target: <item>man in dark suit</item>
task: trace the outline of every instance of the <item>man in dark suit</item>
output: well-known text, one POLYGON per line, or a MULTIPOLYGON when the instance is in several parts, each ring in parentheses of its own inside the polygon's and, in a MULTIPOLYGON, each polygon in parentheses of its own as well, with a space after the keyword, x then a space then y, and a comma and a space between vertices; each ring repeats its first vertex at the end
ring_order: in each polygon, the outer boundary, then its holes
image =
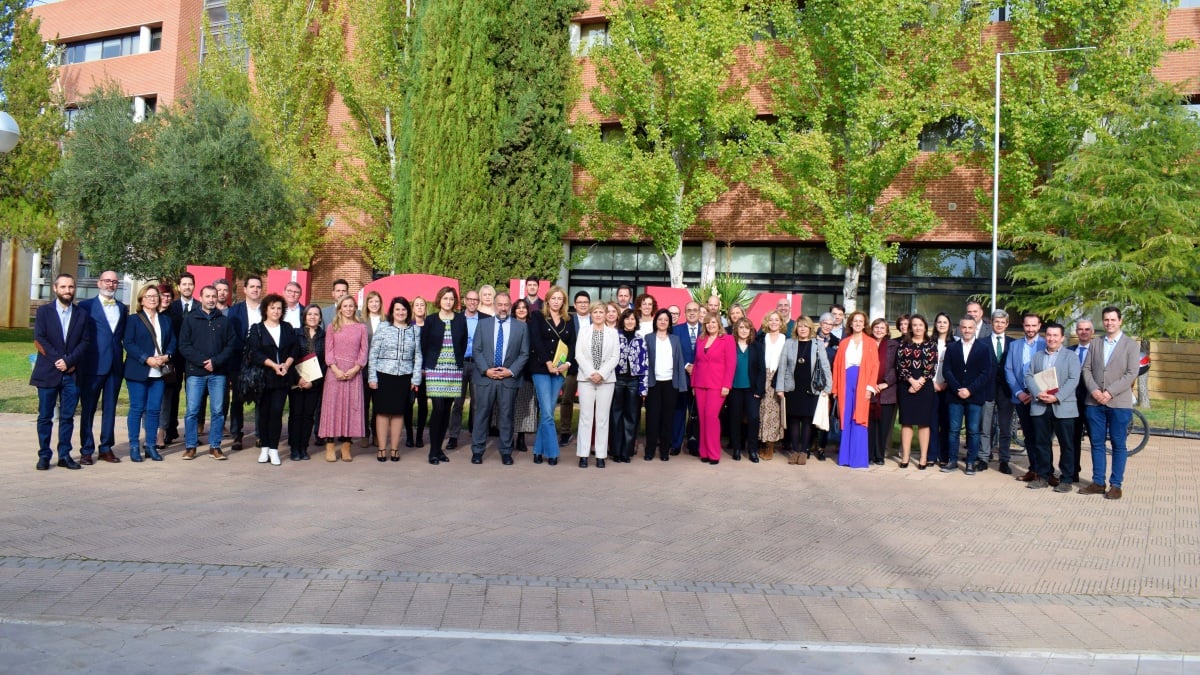
POLYGON ((37 429, 39 444, 37 470, 49 470, 52 453, 50 445, 55 407, 59 410, 58 466, 70 469, 80 469, 81 465, 71 458, 70 453, 75 411, 79 396, 77 373, 88 348, 87 316, 73 304, 75 293, 75 278, 68 274, 60 274, 55 280, 54 287, 55 301, 38 308, 36 315, 34 337, 37 356, 29 384, 38 388, 39 406, 37 429))
MULTIPOLYGON (((1029 370, 1033 355, 1045 349, 1045 340, 1039 335, 1041 328, 1041 319, 1037 314, 1026 313, 1022 318, 1023 339, 1016 340, 1009 345, 1009 352, 1005 360, 1004 374, 1012 394, 1011 401, 1015 412, 1018 416, 1025 441, 1025 449, 1027 453, 1031 452, 1036 440, 1036 429, 1032 423, 1030 412, 1033 396, 1025 388, 1025 376, 1029 370)), ((1036 479, 1036 473, 1032 468, 1017 479, 1028 482, 1036 479)), ((1052 485, 1057 485, 1057 480, 1051 481, 1052 485)))
POLYGON ((514 402, 529 355, 529 334, 525 324, 510 318, 511 301, 508 293, 500 292, 494 298, 495 316, 480 318, 474 339, 475 368, 473 385, 472 406, 475 410, 472 433, 472 464, 481 464, 486 447, 493 407, 498 407, 499 448, 503 464, 511 466, 514 436, 514 402))
MULTIPOLYGON (((1079 483, 1079 471, 1081 456, 1082 436, 1087 424, 1086 412, 1087 400, 1090 395, 1081 373, 1076 395, 1076 402, 1079 414, 1074 428, 1073 441, 1075 474, 1072 482, 1079 483)), ((1091 348, 1094 335, 1094 325, 1092 319, 1082 318, 1076 321, 1075 328, 1077 344, 1067 348, 1076 354, 1082 368, 1086 364, 1091 348)))
MULTIPOLYGON (((981 444, 983 453, 990 453, 992 448, 993 418, 998 418, 996 429, 1000 472, 1009 475, 1013 474, 1009 463, 1011 459, 1011 429, 1013 410, 1011 399, 1012 393, 1004 376, 1001 374, 994 378, 996 386, 994 400, 984 404, 982 415, 981 444)), ((1002 373, 1009 346, 1014 340, 1005 334, 1009 323, 1009 314, 1003 310, 996 310, 992 314, 990 335, 977 335, 976 339, 987 343, 996 363, 997 373, 1002 373)))
MULTIPOLYGON (((699 322, 700 306, 697 301, 689 301, 685 306, 685 322, 674 327, 673 332, 678 337, 687 375, 688 390, 678 394, 674 411, 673 432, 670 455, 678 455, 686 440, 686 431, 689 412, 695 419, 694 400, 690 378, 695 358, 695 346, 702 329, 699 322)), ((698 457, 698 450, 694 454, 698 457)))
POLYGON ((976 340, 976 324, 974 318, 967 316, 960 321, 959 328, 962 339, 948 344, 944 357, 943 373, 949 393, 950 443, 948 463, 941 472, 952 472, 957 470, 960 433, 965 419, 967 440, 966 475, 974 475, 978 470, 987 470, 987 463, 979 461, 980 437, 983 405, 995 395, 995 382, 996 362, 986 343, 976 340))
POLYGON ((93 465, 93 454, 97 449, 93 428, 95 414, 102 398, 99 460, 117 464, 121 461, 113 452, 116 408, 123 377, 124 338, 128 307, 114 298, 120 280, 114 270, 103 271, 98 281, 99 296, 82 302, 77 306, 89 320, 87 324, 89 344, 80 372, 81 419, 80 423, 81 465, 93 465))
MULTIPOLYGON (((578 390, 578 365, 572 362, 568 371, 564 378, 559 417, 560 445, 568 444, 571 435, 574 404, 578 390)), ((579 291, 574 295, 572 321, 575 335, 578 335, 580 329, 584 324, 589 322, 589 316, 591 304, 590 295, 587 291, 579 291)))
MULTIPOLYGON (((172 362, 180 376, 177 382, 165 386, 160 417, 160 428, 164 431, 163 446, 168 445, 179 438, 179 421, 178 417, 185 365, 182 355, 177 352, 172 362)), ((183 317, 199 307, 199 303, 193 295, 195 290, 195 278, 189 271, 181 275, 178 283, 179 297, 170 304, 165 311, 170 321, 173 334, 178 338, 182 327, 183 317)))

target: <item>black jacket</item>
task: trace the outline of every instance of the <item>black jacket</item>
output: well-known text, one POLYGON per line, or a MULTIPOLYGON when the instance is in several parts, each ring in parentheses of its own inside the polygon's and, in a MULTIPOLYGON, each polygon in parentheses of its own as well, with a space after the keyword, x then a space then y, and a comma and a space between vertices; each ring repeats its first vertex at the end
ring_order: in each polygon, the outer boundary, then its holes
MULTIPOLYGON (((435 368, 442 345, 445 328, 445 322, 436 313, 426 317, 424 324, 421 328, 420 339, 420 345, 424 367, 427 371, 435 368)), ((468 329, 465 317, 460 313, 456 313, 450 323, 452 342, 457 369, 462 370, 464 366, 464 361, 468 337, 467 333, 468 329)))
POLYGON ((289 358, 298 359, 300 355, 299 342, 294 328, 288 322, 280 322, 280 338, 278 346, 263 323, 254 324, 250 329, 244 350, 250 354, 251 362, 258 364, 265 369, 264 384, 265 389, 288 388, 296 381, 295 371, 290 369, 287 376, 280 377, 274 370, 264 368, 267 360, 277 363, 285 363, 289 358))
POLYGON ((216 309, 210 314, 198 309, 184 316, 183 315, 178 350, 186 362, 186 374, 190 376, 219 375, 227 374, 234 369, 232 363, 240 347, 240 340, 232 322, 216 309), (211 373, 204 368, 203 362, 212 359, 213 369, 211 373))
POLYGON ((575 322, 569 319, 557 327, 549 322, 542 312, 531 312, 528 323, 530 331, 530 343, 531 353, 529 371, 533 374, 550 374, 546 366, 547 362, 552 360, 560 341, 566 342, 568 349, 568 363, 575 363, 575 341, 576 337, 575 322))

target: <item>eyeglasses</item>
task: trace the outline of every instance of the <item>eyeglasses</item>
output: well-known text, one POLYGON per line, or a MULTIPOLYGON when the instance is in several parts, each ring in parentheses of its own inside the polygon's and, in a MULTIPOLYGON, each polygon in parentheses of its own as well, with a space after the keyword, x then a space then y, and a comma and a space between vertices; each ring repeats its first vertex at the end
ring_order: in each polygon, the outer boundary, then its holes
POLYGON ((464 299, 468 302, 475 301, 473 302, 477 302, 481 299, 477 297, 467 297, 464 299))
POLYGON ((99 278, 99 283, 110 284, 115 284, 119 283, 117 279, 107 279, 101 278, 100 280, 99 278))

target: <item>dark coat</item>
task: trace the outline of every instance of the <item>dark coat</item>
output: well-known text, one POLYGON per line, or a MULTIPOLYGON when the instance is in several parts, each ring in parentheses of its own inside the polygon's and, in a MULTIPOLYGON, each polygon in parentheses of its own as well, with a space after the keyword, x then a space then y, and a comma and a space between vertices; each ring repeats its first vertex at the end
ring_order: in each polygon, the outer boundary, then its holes
MULTIPOLYGON (((683 350, 679 336, 673 333, 668 335, 672 351, 672 385, 678 392, 686 392, 688 388, 688 377, 684 367, 686 362, 683 356, 683 350)), ((657 356, 657 333, 652 333, 644 337, 648 359, 648 378, 651 387, 656 386, 655 377, 655 365, 657 356)))
POLYGON ((58 387, 61 383, 63 374, 54 365, 59 358, 64 359, 68 367, 68 373, 73 373, 81 366, 88 348, 89 332, 87 328, 88 316, 77 305, 73 306, 65 340, 58 314, 59 302, 55 300, 38 308, 35 319, 34 340, 40 347, 30 380, 30 385, 42 388, 58 387))
POLYGON ((280 322, 280 339, 278 345, 265 326, 259 322, 250 329, 244 347, 245 352, 250 354, 250 361, 265 368, 264 389, 289 388, 296 380, 294 370, 289 370, 288 376, 280 376, 272 369, 266 369, 265 364, 267 360, 277 363, 285 363, 289 358, 297 360, 300 356, 300 344, 295 330, 288 322, 280 322))
POLYGON ((944 358, 943 373, 948 389, 948 397, 951 402, 961 402, 980 404, 993 400, 996 391, 993 379, 996 371, 996 362, 990 351, 989 344, 985 341, 976 339, 973 343, 969 354, 964 354, 964 343, 956 339, 947 346, 944 358), (971 395, 966 399, 960 399, 956 391, 963 388, 968 389, 971 395))
POLYGON ((81 369, 82 374, 86 376, 103 376, 115 371, 119 373, 123 371, 124 339, 128 316, 128 306, 116 300, 118 319, 115 330, 110 327, 101 299, 97 297, 79 302, 77 308, 89 315, 91 320, 87 323, 89 342, 81 369))
POLYGON ((190 376, 225 375, 235 370, 233 363, 241 341, 228 317, 215 310, 210 314, 198 309, 183 317, 179 341, 179 352, 185 360, 185 373, 190 376), (203 362, 212 359, 213 369, 211 373, 204 368, 203 362))
MULTIPOLYGON (((145 361, 156 354, 156 339, 139 315, 135 314, 126 322, 124 340, 126 354, 124 366, 124 376, 127 381, 143 382, 149 380, 149 368, 145 361)), ((161 353, 170 356, 177 352, 177 342, 171 327, 171 322, 168 316, 158 312, 156 319, 161 337, 161 353)))
POLYGON ((560 340, 566 342, 568 349, 568 363, 575 363, 575 348, 576 332, 573 320, 567 320, 557 329, 546 318, 542 312, 531 312, 528 323, 530 335, 531 362, 528 370, 533 374, 550 374, 546 366, 547 362, 552 360, 560 340))
MULTIPOLYGON (((425 322, 420 332, 420 346, 425 369, 432 370, 436 366, 438 355, 441 350, 445 324, 438 314, 435 313, 426 317, 425 322)), ((468 331, 466 319, 461 313, 456 313, 450 323, 452 342, 456 363, 456 367, 461 371, 464 367, 464 361, 468 337, 468 331)))

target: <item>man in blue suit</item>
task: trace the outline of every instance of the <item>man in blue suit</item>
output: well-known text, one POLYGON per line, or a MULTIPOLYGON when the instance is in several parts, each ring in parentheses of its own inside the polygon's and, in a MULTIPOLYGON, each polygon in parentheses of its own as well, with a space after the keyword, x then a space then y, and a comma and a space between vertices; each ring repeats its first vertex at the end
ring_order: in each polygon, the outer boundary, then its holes
MULTIPOLYGON (((1022 318, 1023 339, 1012 342, 1005 358, 1005 376, 1010 390, 1013 409, 1017 413, 1024 438, 1026 454, 1033 452, 1036 444, 1036 429, 1031 418, 1031 405, 1035 397, 1026 388, 1025 383, 1034 355, 1046 348, 1046 340, 1039 335, 1042 323, 1038 314, 1026 313, 1022 318)), ((1036 480, 1037 474, 1032 466, 1028 472, 1017 478, 1026 482, 1036 480)), ((1056 478, 1051 484, 1057 486, 1056 478)))
POLYGON ((944 355, 943 374, 949 395, 950 439, 949 460, 941 472, 952 472, 957 470, 960 432, 965 420, 967 440, 966 475, 974 475, 977 471, 988 469, 987 463, 979 460, 980 441, 983 405, 995 396, 995 360, 987 343, 976 339, 976 324, 973 317, 967 316, 960 321, 959 328, 962 339, 949 344, 944 355))
POLYGON ((81 453, 80 464, 93 465, 93 454, 97 449, 94 433, 94 417, 102 398, 99 460, 117 464, 121 460, 113 453, 116 408, 123 377, 124 338, 128 307, 114 298, 120 281, 115 271, 108 270, 102 273, 98 281, 99 296, 79 303, 78 308, 90 319, 87 323, 89 344, 81 370, 80 385, 81 407, 80 433, 81 453))
POLYGON ((514 403, 530 353, 529 333, 525 324, 510 317, 511 300, 508 293, 500 292, 494 298, 495 316, 480 319, 476 329, 473 351, 476 365, 474 372, 472 406, 477 408, 472 420, 472 464, 481 464, 486 447, 492 409, 498 406, 499 448, 503 465, 511 465, 514 437, 514 403))
POLYGON ((55 301, 39 307, 35 316, 34 343, 38 353, 30 381, 31 385, 38 388, 39 406, 37 425, 39 444, 39 459, 36 466, 37 470, 49 470, 52 453, 50 446, 55 408, 59 409, 58 466, 70 469, 80 469, 81 465, 72 459, 70 454, 75 412, 79 396, 77 376, 88 346, 87 316, 73 302, 75 294, 75 278, 68 274, 60 274, 55 280, 54 287, 55 301))
POLYGON ((695 358, 695 345, 702 329, 699 323, 700 307, 696 301, 690 301, 685 306, 685 322, 674 327, 674 334, 678 337, 688 379, 688 390, 680 393, 677 398, 674 415, 673 432, 670 455, 678 455, 686 440, 686 430, 689 411, 694 416, 692 409, 694 398, 691 388, 690 376, 695 358))

